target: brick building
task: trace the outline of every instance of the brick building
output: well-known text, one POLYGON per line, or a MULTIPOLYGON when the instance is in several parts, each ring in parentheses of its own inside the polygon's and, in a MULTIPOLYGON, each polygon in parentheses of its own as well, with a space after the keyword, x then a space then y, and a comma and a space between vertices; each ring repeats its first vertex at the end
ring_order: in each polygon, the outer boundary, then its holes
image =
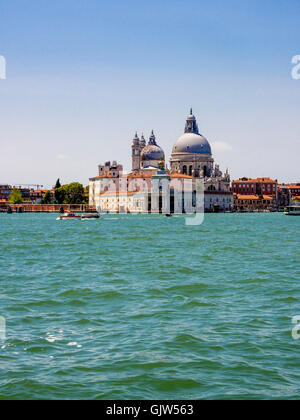
POLYGON ((269 178, 259 178, 253 179, 244 177, 232 182, 232 191, 234 195, 234 208, 238 211, 266 211, 268 210, 273 211, 277 210, 278 204, 278 182, 269 178))
POLYGON ((292 201, 294 199, 298 199, 299 201, 300 197, 300 184, 292 184, 288 186, 290 193, 292 201))
MULTIPOLYGON (((23 201, 26 202, 39 203, 42 199, 45 194, 48 190, 38 190, 20 187, 13 187, 9 185, 0 185, 0 199, 2 204, 9 202, 9 198, 12 192, 13 188, 15 188, 19 189, 22 195, 23 201)), ((52 198, 54 197, 54 190, 50 190, 52 198)))
POLYGON ((9 185, 0 185, 0 199, 3 203, 3 201, 8 201, 10 195, 12 190, 12 187, 9 185))

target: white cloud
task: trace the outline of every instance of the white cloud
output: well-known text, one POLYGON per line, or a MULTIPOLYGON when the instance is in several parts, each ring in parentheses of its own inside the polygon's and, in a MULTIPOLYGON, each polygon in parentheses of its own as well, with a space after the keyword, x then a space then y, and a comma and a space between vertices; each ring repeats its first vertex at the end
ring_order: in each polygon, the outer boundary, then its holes
POLYGON ((212 147, 214 150, 215 151, 231 151, 233 149, 231 145, 226 142, 218 141, 212 143, 212 147))
POLYGON ((57 159, 61 160, 65 160, 69 159, 69 156, 63 154, 59 154, 58 156, 57 154, 57 159))

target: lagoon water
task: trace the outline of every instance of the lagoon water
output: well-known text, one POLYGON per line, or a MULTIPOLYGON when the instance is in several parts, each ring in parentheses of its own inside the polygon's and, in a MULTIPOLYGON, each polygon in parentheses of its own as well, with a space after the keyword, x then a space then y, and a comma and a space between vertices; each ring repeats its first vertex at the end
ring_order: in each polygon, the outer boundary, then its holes
POLYGON ((300 313, 299 218, 275 214, 231 214, 207 215, 202 226, 185 227, 184 216, 169 218, 158 215, 105 215, 100 220, 59 222, 52 214, 0 215, 0 315, 6 319, 6 341, 0 340, 0 398, 137 399, 169 399, 300 398, 300 341, 292 338, 292 318, 300 313))

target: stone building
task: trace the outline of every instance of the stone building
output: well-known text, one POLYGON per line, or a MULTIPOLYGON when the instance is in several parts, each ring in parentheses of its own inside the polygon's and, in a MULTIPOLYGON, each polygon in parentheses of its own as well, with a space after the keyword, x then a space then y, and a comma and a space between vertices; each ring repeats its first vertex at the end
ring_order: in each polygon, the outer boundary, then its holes
POLYGON ((196 208, 195 199, 197 181, 202 181, 204 189, 204 203, 205 211, 211 212, 216 211, 231 211, 233 207, 233 197, 230 187, 230 176, 228 171, 223 175, 219 167, 214 161, 209 142, 199 131, 196 119, 191 111, 186 121, 184 133, 174 144, 170 163, 170 170, 166 167, 165 154, 162 148, 158 144, 153 130, 147 144, 143 134, 140 139, 137 132, 131 145, 132 170, 130 174, 123 174, 123 168, 115 162, 112 166, 109 162, 103 166, 99 166, 99 176, 90 179, 90 205, 97 207, 100 211, 115 212, 119 211, 142 212, 189 212, 196 208), (187 188, 191 193, 182 193, 187 188), (157 188, 158 179, 161 185, 157 188))

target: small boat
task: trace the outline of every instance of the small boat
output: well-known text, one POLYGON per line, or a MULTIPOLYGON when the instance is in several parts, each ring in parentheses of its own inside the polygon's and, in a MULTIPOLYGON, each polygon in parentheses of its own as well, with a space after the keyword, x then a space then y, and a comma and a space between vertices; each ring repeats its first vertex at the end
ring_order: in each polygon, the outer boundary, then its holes
POLYGON ((284 213, 285 215, 296 216, 300 216, 300 207, 299 205, 297 206, 289 206, 285 208, 284 213))
POLYGON ((99 219, 100 217, 101 216, 97 213, 85 213, 81 215, 81 219, 83 220, 94 219, 99 219))
POLYGON ((60 216, 57 220, 81 220, 81 216, 71 212, 66 212, 60 216))
POLYGON ((166 217, 172 217, 172 214, 170 213, 165 214, 166 217))

